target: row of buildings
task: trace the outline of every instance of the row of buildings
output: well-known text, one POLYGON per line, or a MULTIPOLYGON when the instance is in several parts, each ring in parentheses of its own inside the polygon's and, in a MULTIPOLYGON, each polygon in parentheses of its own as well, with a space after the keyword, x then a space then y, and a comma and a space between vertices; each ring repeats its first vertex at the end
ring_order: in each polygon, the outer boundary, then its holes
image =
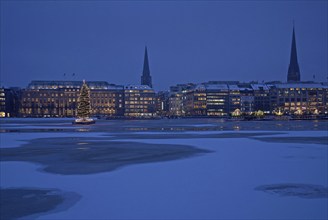
MULTIPOLYGON (((223 117, 228 116, 237 109, 246 114, 251 114, 256 111, 260 110, 267 114, 272 114, 276 111, 281 111, 287 114, 328 114, 328 84, 309 82, 287 83, 274 82, 270 83, 242 83, 234 81, 212 81, 200 84, 181 84, 171 87, 169 91, 156 93, 152 88, 146 85, 128 85, 124 86, 116 85, 103 81, 91 81, 87 83, 90 89, 92 115, 96 117, 109 117, 118 118, 122 117, 133 118, 149 118, 161 116, 177 117, 223 117)), ((9 89, 0 88, 0 117, 75 117, 77 108, 77 102, 82 82, 78 81, 33 81, 24 89, 13 88, 9 89)))
POLYGON ((284 112, 284 114, 292 115, 293 114, 327 114, 328 110, 328 84, 323 84, 310 82, 298 83, 260 83, 218 82, 217 81, 200 84, 193 84, 179 85, 172 87, 169 96, 169 114, 180 116, 229 116, 237 109, 246 114, 251 114, 257 111, 262 111, 266 114, 273 114, 278 111, 284 112))
MULTIPOLYGON (((315 114, 328 115, 328 83, 301 82, 300 68, 298 64, 296 48, 295 32, 293 27, 290 62, 287 77, 287 83, 276 82, 260 83, 255 82, 243 83, 236 81, 214 81, 198 84, 180 84, 170 87, 170 90, 156 93, 152 87, 152 80, 149 65, 147 47, 145 49, 143 70, 141 78, 141 85, 117 85, 102 81, 91 81, 87 82, 90 89, 92 115, 96 117, 123 118, 149 118, 166 116, 171 117, 227 117, 237 110, 245 114, 251 114, 259 110, 267 114, 273 114, 278 111, 288 115, 299 114, 315 114)), ((76 115, 78 99, 82 81, 33 81, 25 88, 0 88, 0 117, 72 117, 76 115)))

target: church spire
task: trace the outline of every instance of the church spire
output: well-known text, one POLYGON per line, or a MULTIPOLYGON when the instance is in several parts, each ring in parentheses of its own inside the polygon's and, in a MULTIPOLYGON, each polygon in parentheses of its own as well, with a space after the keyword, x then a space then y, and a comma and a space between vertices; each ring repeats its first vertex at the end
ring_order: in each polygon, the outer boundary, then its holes
POLYGON ((290 62, 288 70, 287 82, 299 82, 300 80, 300 71, 297 58, 296 42, 295 37, 295 29, 293 24, 292 44, 291 47, 291 51, 290 62))
POLYGON ((143 70, 141 78, 141 85, 147 85, 152 88, 152 80, 150 75, 150 71, 148 57, 147 47, 145 47, 144 61, 143 70))

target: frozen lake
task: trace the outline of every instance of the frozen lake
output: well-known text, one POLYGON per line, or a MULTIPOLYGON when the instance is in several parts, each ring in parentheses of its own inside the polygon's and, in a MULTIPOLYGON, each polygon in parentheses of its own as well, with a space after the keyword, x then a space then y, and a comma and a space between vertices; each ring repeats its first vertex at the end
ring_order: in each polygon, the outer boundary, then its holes
POLYGON ((327 121, 232 121, 226 121, 219 119, 190 119, 125 121, 117 120, 109 121, 103 120, 89 126, 76 126, 71 124, 71 119, 0 119, 0 187, 0 218, 13 219, 20 217, 27 219, 328 219, 328 146, 327 121))

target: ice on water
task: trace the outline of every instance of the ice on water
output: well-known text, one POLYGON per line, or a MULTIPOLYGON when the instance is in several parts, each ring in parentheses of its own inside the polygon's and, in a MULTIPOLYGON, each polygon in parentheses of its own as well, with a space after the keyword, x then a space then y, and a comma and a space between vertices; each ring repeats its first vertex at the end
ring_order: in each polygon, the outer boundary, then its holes
POLYGON ((37 124, 32 119, 21 122, 17 120, 1 123, 1 149, 23 146, 38 138, 79 138, 94 143, 99 141, 133 143, 152 145, 164 144, 168 148, 180 145, 192 147, 212 152, 183 158, 178 158, 162 161, 152 161, 141 163, 132 163, 110 172, 99 172, 91 174, 65 175, 42 171, 42 164, 19 161, 0 161, 0 185, 2 189, 12 188, 23 189, 54 189, 64 192, 73 192, 81 197, 70 208, 46 211, 37 216, 38 219, 328 219, 328 194, 327 196, 328 179, 327 174, 328 148, 324 141, 318 142, 315 138, 328 138, 324 122, 290 122, 286 125, 282 122, 269 122, 265 130, 266 124, 255 125, 250 122, 238 122, 239 129, 233 129, 237 125, 222 121, 205 119, 181 122, 181 120, 162 121, 100 121, 95 125, 84 128, 70 128, 69 120, 46 120, 46 124, 40 119, 37 124), (297 137, 310 139, 305 143, 293 140, 297 137), (280 138, 284 141, 277 142, 270 139, 260 140, 269 137, 280 138), (128 130, 136 127, 141 128, 139 132, 134 129, 128 130))

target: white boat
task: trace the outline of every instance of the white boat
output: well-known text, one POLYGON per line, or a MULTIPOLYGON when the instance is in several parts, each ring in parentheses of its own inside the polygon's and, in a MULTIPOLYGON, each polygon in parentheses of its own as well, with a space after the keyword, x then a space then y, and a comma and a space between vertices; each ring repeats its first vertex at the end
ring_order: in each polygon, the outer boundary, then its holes
POLYGON ((75 119, 72 123, 73 124, 79 124, 84 125, 95 124, 95 120, 91 118, 79 118, 75 119))

